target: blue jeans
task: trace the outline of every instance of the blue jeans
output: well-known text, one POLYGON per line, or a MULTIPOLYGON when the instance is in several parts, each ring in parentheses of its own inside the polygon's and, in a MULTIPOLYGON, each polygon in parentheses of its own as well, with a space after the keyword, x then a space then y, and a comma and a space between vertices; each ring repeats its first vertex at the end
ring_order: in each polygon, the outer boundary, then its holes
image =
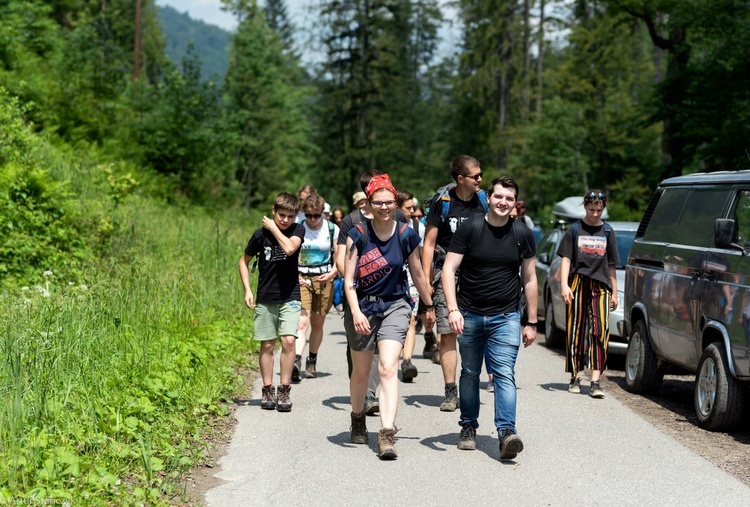
POLYGON ((517 397, 514 375, 514 368, 521 341, 521 330, 520 315, 519 311, 491 316, 484 316, 462 311, 464 322, 463 334, 457 336, 461 358, 461 370, 459 390, 460 412, 460 425, 471 424, 474 428, 478 428, 478 418, 480 406, 479 395, 479 378, 482 368, 482 358, 486 363, 487 371, 494 376, 495 424, 498 432, 509 428, 515 434, 516 404, 517 397))

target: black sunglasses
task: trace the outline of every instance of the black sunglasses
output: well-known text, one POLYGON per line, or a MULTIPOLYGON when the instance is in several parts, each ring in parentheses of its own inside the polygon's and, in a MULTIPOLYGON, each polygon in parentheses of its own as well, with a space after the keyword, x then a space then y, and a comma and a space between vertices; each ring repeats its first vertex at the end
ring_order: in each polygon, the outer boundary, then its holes
POLYGON ((606 201, 606 196, 604 193, 600 192, 593 192, 593 191, 589 193, 583 198, 586 200, 599 200, 606 201))
POLYGON ((305 217, 308 218, 318 219, 319 218, 323 215, 319 214, 311 214, 305 213, 305 217))
POLYGON ((483 172, 480 172, 475 175, 463 175, 464 177, 474 179, 476 182, 478 179, 483 177, 483 172))

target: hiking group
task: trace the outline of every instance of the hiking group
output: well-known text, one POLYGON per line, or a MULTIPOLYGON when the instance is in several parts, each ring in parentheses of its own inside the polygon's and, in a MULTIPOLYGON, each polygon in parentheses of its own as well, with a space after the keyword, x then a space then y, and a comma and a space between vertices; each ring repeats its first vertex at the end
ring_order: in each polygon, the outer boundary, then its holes
MULTIPOLYGON (((494 393, 494 421, 498 433, 500 459, 514 459, 524 446, 516 430, 516 391, 514 369, 520 346, 529 347, 536 337, 537 291, 534 236, 522 219, 517 219, 519 187, 513 179, 506 176, 492 180, 486 193, 481 188, 483 172, 477 159, 463 154, 453 160, 449 171, 454 182, 439 189, 425 214, 426 227, 412 218, 419 210, 411 192, 398 191, 388 175, 372 169, 360 177, 361 191, 353 195, 354 211, 348 215, 332 211, 311 184, 301 188, 296 196, 284 191, 277 195, 272 210, 273 218, 264 217, 262 227, 253 233, 238 265, 248 308, 254 308, 254 339, 260 341, 259 363, 263 382, 261 408, 291 411, 290 383, 300 381, 308 325, 311 338, 303 377, 314 379, 325 317, 334 303, 336 279, 342 280, 351 412, 350 437, 353 444, 368 444, 366 416, 379 412, 378 455, 383 460, 396 459, 395 437, 399 390, 398 380, 399 360, 404 383, 412 380, 418 373, 412 361, 418 317, 425 327, 426 350, 439 358, 444 380, 444 396, 440 411, 460 411, 458 449, 475 450, 479 411, 479 378, 484 362, 494 393), (280 340, 280 386, 273 386, 274 346, 280 340), (250 271, 258 267, 257 298, 250 287, 250 271), (461 356, 460 383, 456 384, 459 351, 461 356), (431 344, 433 325, 439 341, 431 344), (326 212, 338 222, 329 221, 326 212)), ((572 371, 577 376, 584 353, 578 349, 572 371)), ((597 357, 596 365, 602 367, 607 355, 597 357)), ((575 263, 571 272, 578 277, 575 263)))

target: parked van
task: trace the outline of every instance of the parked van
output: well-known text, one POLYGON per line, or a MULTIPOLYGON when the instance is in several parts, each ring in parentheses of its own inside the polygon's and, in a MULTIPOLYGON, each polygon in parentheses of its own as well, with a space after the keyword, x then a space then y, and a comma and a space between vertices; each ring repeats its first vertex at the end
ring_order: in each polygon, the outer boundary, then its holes
POLYGON ((657 391, 668 368, 673 367, 696 374, 694 394, 695 411, 700 425, 709 430, 725 430, 739 425, 748 404, 748 387, 750 378, 750 229, 750 170, 687 175, 664 180, 653 195, 637 231, 627 262, 625 290, 625 327, 630 339, 626 355, 626 388, 634 393, 652 393, 657 391))

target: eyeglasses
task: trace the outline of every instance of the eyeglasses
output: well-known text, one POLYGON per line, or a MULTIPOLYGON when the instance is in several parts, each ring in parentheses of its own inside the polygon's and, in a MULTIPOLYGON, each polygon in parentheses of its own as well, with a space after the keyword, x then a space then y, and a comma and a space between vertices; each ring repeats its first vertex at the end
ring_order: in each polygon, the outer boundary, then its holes
POLYGON ((476 181, 483 177, 483 172, 480 172, 475 175, 462 175, 466 178, 470 178, 475 180, 476 181))
POLYGON ((412 218, 415 218, 420 219, 424 216, 421 214, 412 214, 412 218))
POLYGON ((321 218, 322 215, 320 214, 313 214, 305 213, 305 217, 309 219, 317 219, 321 218))
POLYGON ((606 201, 606 196, 604 193, 600 192, 593 192, 593 191, 584 196, 584 199, 590 201, 597 200, 606 201))
POLYGON ((384 206, 389 208, 394 206, 396 202, 395 200, 390 200, 388 201, 373 201, 372 200, 371 205, 376 208, 380 208, 384 206))

